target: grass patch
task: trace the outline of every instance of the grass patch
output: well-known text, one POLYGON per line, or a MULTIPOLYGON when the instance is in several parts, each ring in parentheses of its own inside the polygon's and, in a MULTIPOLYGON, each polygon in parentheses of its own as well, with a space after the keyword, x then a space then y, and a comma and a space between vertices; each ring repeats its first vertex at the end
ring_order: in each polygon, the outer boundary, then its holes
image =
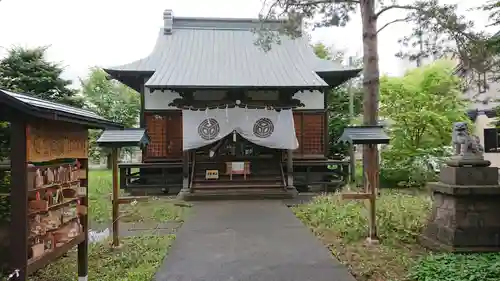
POLYGON ((320 237, 338 259, 349 268, 358 281, 392 281, 399 280, 422 281, 474 281, 491 280, 486 276, 498 276, 500 254, 459 255, 453 254, 432 255, 417 243, 417 238, 425 226, 433 202, 427 194, 418 191, 392 190, 382 190, 382 194, 377 201, 377 223, 381 244, 377 246, 368 246, 364 243, 368 233, 368 212, 363 202, 357 201, 341 200, 338 195, 319 196, 309 203, 295 207, 294 211, 298 217, 313 230, 316 235, 320 237))
POLYGON ((416 196, 404 193, 384 190, 377 203, 377 222, 379 235, 382 242, 379 246, 373 247, 366 246, 364 241, 368 234, 368 216, 367 209, 363 202, 357 201, 341 200, 339 195, 320 196, 310 203, 294 208, 296 215, 314 230, 329 247, 333 254, 344 264, 348 266, 355 277, 359 280, 388 280, 396 280, 405 274, 415 261, 425 251, 415 243, 416 234, 420 232, 425 223, 427 215, 421 215, 429 212, 431 205, 430 199, 424 196, 416 196))
POLYGON ((500 254, 496 253, 490 253, 486 254, 448 254, 430 255, 421 259, 411 271, 408 277, 410 280, 419 281, 435 280, 444 281, 496 281, 500 280, 500 254))
MULTIPOLYGON (((185 208, 174 205, 173 200, 166 198, 153 198, 146 202, 139 202, 135 205, 131 204, 120 205, 120 222, 142 222, 146 223, 151 222, 181 221, 184 214, 185 208)), ((112 178, 111 171, 107 170, 90 170, 89 175, 89 220, 98 223, 107 223, 111 222, 112 206, 111 200, 112 188, 112 178)), ((124 195, 122 189, 119 194, 124 195)))
MULTIPOLYGON (((94 244, 89 247, 89 280, 112 281, 151 281, 158 267, 161 263, 175 237, 174 235, 160 236, 149 236, 145 235, 143 236, 124 238, 121 240, 122 246, 120 249, 114 250, 109 247, 109 243, 102 243, 94 244)), ((76 251, 72 251, 68 256, 60 259, 30 277, 30 281, 73 281, 77 279, 77 262, 76 251)))

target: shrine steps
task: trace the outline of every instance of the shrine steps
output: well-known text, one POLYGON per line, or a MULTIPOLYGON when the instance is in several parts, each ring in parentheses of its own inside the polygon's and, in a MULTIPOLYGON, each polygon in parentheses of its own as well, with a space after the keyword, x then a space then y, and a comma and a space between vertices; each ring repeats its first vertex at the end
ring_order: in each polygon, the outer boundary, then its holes
POLYGON ((279 183, 263 183, 247 182, 243 183, 203 183, 193 184, 192 190, 223 189, 233 189, 231 190, 238 189, 284 189, 283 185, 279 183))
POLYGON ((234 175, 232 181, 228 176, 224 175, 216 180, 207 180, 203 178, 195 178, 191 188, 191 192, 188 196, 187 200, 242 200, 265 199, 286 199, 293 198, 293 194, 288 192, 280 176, 270 176, 256 175, 248 176, 246 180, 241 175, 234 175))
POLYGON ((294 197, 294 194, 286 191, 284 188, 255 188, 237 188, 227 189, 229 188, 221 189, 208 189, 204 188, 200 189, 193 189, 191 193, 187 194, 184 198, 184 200, 192 201, 213 200, 255 200, 274 199, 279 200, 286 199, 290 199, 294 197))
POLYGON ((197 175, 193 180, 193 188, 196 189, 200 188, 201 189, 207 188, 212 189, 222 189, 226 188, 230 189, 239 188, 245 189, 246 188, 284 188, 285 184, 282 177, 278 174, 274 173, 267 174, 250 174, 245 177, 242 175, 233 175, 232 177, 228 175, 219 175, 218 179, 207 179, 201 175, 197 175))
POLYGON ((251 164, 251 172, 245 176, 241 174, 234 174, 231 176, 225 173, 227 169, 226 162, 220 159, 212 161, 200 161, 195 163, 190 186, 190 193, 183 195, 185 200, 240 200, 263 199, 286 199, 293 198, 294 194, 287 191, 285 181, 282 174, 279 161, 273 161, 273 159, 264 159, 254 158, 251 164), (219 174, 213 179, 206 179, 206 170, 218 170, 219 174))
POLYGON ((225 183, 249 183, 247 182, 254 183, 279 183, 282 179, 280 175, 274 175, 268 174, 270 175, 247 175, 246 179, 240 175, 233 175, 232 179, 227 175, 219 176, 219 179, 205 179, 205 177, 199 176, 195 177, 193 183, 197 184, 198 183, 208 184, 225 183))

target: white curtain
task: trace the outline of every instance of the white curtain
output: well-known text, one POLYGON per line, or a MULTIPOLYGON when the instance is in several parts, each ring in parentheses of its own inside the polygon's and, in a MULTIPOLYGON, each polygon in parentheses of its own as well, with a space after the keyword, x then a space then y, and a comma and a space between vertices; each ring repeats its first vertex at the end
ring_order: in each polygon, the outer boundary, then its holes
POLYGON ((234 131, 253 143, 266 147, 280 149, 298 149, 298 143, 295 132, 292 110, 283 110, 279 112, 273 110, 255 109, 235 108, 226 109, 217 109, 202 111, 183 110, 183 149, 186 150, 198 148, 215 142, 223 138, 234 131))
POLYGON ((182 114, 183 124, 183 149, 184 151, 201 147, 216 142, 233 132, 233 127, 229 121, 229 111, 213 109, 215 110, 199 111, 183 110, 182 114))

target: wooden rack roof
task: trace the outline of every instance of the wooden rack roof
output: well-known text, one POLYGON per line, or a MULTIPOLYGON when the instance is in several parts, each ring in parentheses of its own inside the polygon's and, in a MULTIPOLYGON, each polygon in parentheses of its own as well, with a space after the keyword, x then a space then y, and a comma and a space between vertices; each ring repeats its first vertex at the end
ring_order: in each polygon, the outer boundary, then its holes
POLYGON ((347 142, 353 144, 389 144, 390 139, 383 129, 383 126, 358 126, 354 127, 349 127, 345 128, 343 133, 338 141, 341 142, 347 142))
POLYGON ((129 128, 131 129, 115 130, 105 130, 101 135, 97 141, 98 145, 104 147, 116 147, 114 148, 123 147, 131 147, 133 146, 144 147, 150 143, 150 139, 145 130, 140 128, 129 128))
POLYGON ((26 94, 22 94, 0 89, 0 103, 3 103, 8 106, 20 111, 25 114, 51 120, 56 120, 82 124, 92 128, 97 128, 101 129, 108 128, 123 128, 122 125, 108 120, 91 111, 66 105, 39 99, 26 94))

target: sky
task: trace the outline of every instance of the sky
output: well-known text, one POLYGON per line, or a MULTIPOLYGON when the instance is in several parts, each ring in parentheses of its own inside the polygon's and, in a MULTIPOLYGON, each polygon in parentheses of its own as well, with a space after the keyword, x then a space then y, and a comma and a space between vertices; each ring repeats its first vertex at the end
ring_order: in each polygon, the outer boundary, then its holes
MULTIPOLYGON (((145 0, 141 1, 127 0, 0 0, 0 57, 6 54, 6 48, 14 46, 34 47, 50 45, 47 55, 48 60, 59 62, 65 69, 63 77, 76 81, 80 78, 85 78, 90 67, 95 66, 106 67, 123 64, 147 56, 151 51, 155 43, 158 30, 163 24, 163 10, 172 8, 174 16, 203 17, 256 18, 262 7, 262 0, 145 0)), ((318 29, 311 32, 312 42, 321 42, 336 49, 345 51, 349 55, 362 55, 361 24, 360 17, 358 13, 347 26, 342 28, 335 27, 318 29)), ((380 33, 379 40, 379 52, 381 73, 400 76, 410 66, 409 62, 404 62, 394 56, 400 49, 397 40, 410 32, 408 24, 394 24, 380 33)), ((457 3, 463 13, 476 22, 476 26, 482 27, 487 24, 487 15, 481 12, 466 12, 472 5, 479 5, 487 0, 440 0, 444 3, 457 3)), ((398 16, 398 11, 386 13, 379 21, 380 26, 398 16)), ((403 4, 411 0, 400 0, 403 4)))

